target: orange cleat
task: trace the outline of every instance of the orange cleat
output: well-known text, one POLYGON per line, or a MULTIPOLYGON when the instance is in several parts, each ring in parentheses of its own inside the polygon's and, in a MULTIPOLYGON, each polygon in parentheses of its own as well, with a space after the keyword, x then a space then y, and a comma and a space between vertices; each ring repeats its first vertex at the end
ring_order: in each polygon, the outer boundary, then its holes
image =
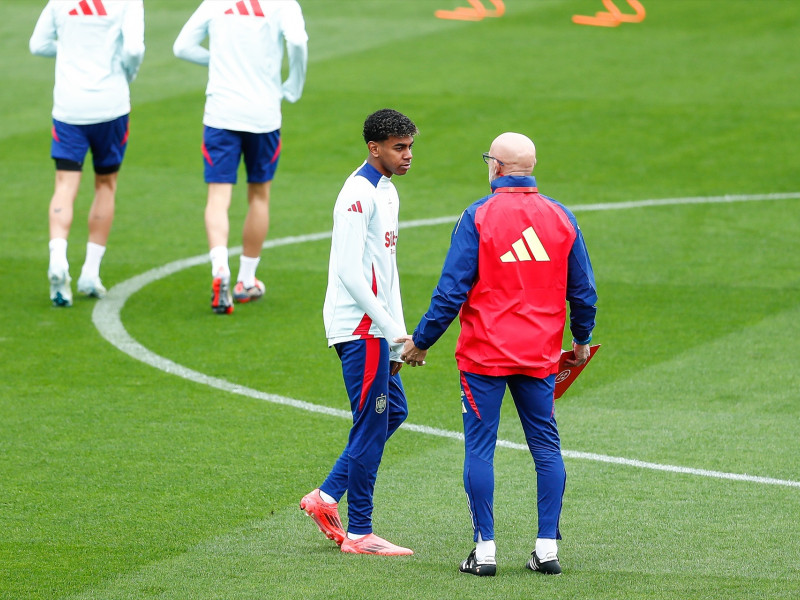
POLYGON ((315 522, 320 530, 329 539, 335 541, 338 545, 342 545, 343 541, 346 537, 338 511, 338 503, 328 503, 323 501, 319 493, 319 487, 302 498, 300 502, 300 509, 305 511, 315 522))
POLYGON ((371 533, 363 537, 356 540, 352 540, 346 537, 341 545, 341 551, 346 553, 365 554, 387 556, 413 555, 413 550, 395 545, 371 533))

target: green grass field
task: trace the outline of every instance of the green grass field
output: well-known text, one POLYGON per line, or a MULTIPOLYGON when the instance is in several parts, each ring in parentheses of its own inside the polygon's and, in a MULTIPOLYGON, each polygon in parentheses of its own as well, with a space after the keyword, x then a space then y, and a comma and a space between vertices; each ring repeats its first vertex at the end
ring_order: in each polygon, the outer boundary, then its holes
MULTIPOLYGON (((793 349, 800 333, 800 71, 800 3, 790 0, 644 0, 647 20, 610 29, 574 25, 570 16, 602 11, 601 0, 506 0, 506 16, 474 23, 435 20, 432 12, 468 4, 459 0, 301 0, 309 34, 310 61, 304 98, 284 107, 283 154, 273 189, 271 231, 259 271, 268 296, 224 318, 211 314, 203 212, 206 195, 199 150, 206 70, 172 57, 172 41, 197 4, 196 0, 147 0, 147 55, 132 92, 131 141, 120 178, 116 219, 102 273, 110 297, 99 302, 78 297, 70 310, 50 307, 47 283, 47 208, 54 181, 49 155, 53 62, 28 54, 28 39, 45 0, 4 0, 0 9, 0 178, 2 186, 0 361, 0 599, 403 599, 536 598, 560 600, 796 599, 800 591, 800 355, 793 349), (564 577, 544 579, 523 569, 536 535, 535 475, 511 401, 505 405, 496 462, 497 578, 459 575, 457 565, 473 546, 461 478, 463 443, 449 436, 461 430, 458 378, 453 356, 457 324, 430 353, 426 368, 403 370, 413 428, 400 430, 387 446, 376 489, 375 532, 416 551, 412 558, 343 556, 298 508, 299 499, 321 482, 348 437, 347 407, 338 360, 326 346, 321 318, 333 202, 344 179, 366 155, 359 132, 365 115, 386 105, 405 112, 420 126, 412 171, 398 181, 402 220, 449 218, 445 224, 401 228, 398 256, 408 329, 427 307, 458 213, 489 190, 480 154, 501 131, 521 131, 537 142, 539 189, 575 209, 592 255, 600 296, 596 341, 604 347, 557 408, 568 472, 560 549, 564 577), (695 201, 633 206, 635 201, 687 198, 695 201), (312 234, 319 237, 287 244, 285 238, 312 234), (736 202, 707 201, 737 195, 736 202)), ((68 250, 74 279, 83 260, 92 181, 89 172, 79 196, 68 250)), ((231 211, 232 247, 237 245, 246 202, 240 184, 231 211)))

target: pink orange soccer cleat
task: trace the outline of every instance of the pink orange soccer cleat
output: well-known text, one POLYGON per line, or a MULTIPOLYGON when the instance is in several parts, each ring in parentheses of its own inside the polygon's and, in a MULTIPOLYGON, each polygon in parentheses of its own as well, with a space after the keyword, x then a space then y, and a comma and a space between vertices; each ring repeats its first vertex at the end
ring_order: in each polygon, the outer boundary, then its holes
POLYGON ((330 539, 341 545, 346 537, 338 511, 338 503, 327 503, 323 501, 319 493, 319 487, 302 498, 300 502, 300 509, 306 512, 315 522, 320 530, 330 539))
POLYGON ((413 550, 395 545, 372 533, 356 540, 352 540, 346 537, 341 545, 341 551, 347 553, 366 554, 388 556, 413 555, 413 550))

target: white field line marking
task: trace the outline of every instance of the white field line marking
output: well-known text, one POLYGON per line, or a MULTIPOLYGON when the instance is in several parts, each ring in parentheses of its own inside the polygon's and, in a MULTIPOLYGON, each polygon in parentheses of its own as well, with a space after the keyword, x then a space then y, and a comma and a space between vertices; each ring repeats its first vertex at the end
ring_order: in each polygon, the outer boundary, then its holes
MULTIPOLYGON (((93 322, 101 335, 111 344, 133 358, 170 374, 224 391, 303 410, 352 420, 350 411, 336 409, 291 398, 259 391, 190 369, 154 353, 135 340, 127 331, 121 321, 121 311, 127 300, 145 286, 187 268, 206 263, 209 257, 205 254, 169 263, 136 276, 111 288, 106 297, 98 301, 92 315, 93 322)), ((667 465, 585 452, 562 450, 563 457, 602 462, 675 473, 800 488, 800 481, 787 480, 667 465)), ((645 200, 626 202, 577 205, 570 208, 575 212, 617 210, 633 208, 690 204, 723 203, 791 199, 800 199, 799 193, 736 195, 645 200)), ((287 245, 330 239, 330 231, 265 241, 264 249, 287 245)), ((401 428, 414 432, 463 441, 463 433, 408 423, 404 423, 401 428)), ((456 222, 457 216, 435 218, 400 222, 403 229, 456 222)), ((528 446, 504 440, 498 440, 497 446, 526 451, 528 446)), ((241 247, 230 248, 229 255, 241 253, 241 247)))

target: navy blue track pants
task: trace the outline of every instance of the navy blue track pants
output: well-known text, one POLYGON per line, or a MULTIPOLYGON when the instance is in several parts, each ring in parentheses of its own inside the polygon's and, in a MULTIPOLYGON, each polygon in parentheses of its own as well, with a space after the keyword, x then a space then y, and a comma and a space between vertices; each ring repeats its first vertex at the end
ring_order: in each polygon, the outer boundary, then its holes
POLYGON ((405 420, 408 414, 407 401, 399 375, 390 376, 389 345, 383 337, 335 344, 335 348, 341 360, 344 382, 350 401, 353 423, 346 446, 320 489, 339 501, 347 492, 348 510, 348 532, 358 534, 372 533, 373 491, 385 444, 389 438, 405 420))
POLYGON ((538 538, 560 539, 559 524, 566 479, 566 473, 560 447, 560 440, 554 414, 554 375, 541 379, 520 375, 494 377, 461 372, 461 398, 465 438, 464 485, 467 495, 474 528, 474 539, 494 540, 493 496, 494 492, 494 456, 502 402, 507 385, 515 403, 529 449, 534 460, 537 479, 538 538))

